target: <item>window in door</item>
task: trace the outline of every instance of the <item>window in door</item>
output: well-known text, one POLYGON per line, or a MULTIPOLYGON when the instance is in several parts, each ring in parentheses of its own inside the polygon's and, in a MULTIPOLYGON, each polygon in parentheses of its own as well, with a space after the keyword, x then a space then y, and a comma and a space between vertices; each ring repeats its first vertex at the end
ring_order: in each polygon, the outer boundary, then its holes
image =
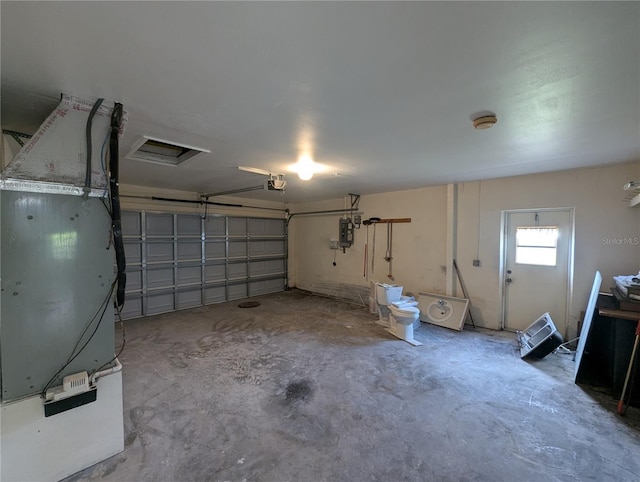
POLYGON ((516 264, 536 265, 545 266, 556 266, 557 258, 557 248, 558 234, 559 230, 557 226, 520 226, 516 228, 516 253, 515 260, 516 264))

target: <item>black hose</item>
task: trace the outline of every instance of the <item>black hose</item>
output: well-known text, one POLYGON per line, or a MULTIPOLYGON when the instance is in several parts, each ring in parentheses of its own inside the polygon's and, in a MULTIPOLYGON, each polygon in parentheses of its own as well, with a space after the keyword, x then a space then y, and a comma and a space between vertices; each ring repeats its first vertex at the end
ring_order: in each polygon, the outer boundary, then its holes
POLYGON ((119 188, 119 142, 118 137, 123 115, 123 106, 119 103, 115 103, 111 118, 110 149, 109 179, 111 198, 111 211, 113 236, 116 259, 117 273, 116 306, 119 310, 124 305, 125 297, 126 275, 126 262, 121 221, 121 214, 119 188))
POLYGON ((92 154, 92 142, 91 138, 92 128, 92 121, 98 109, 104 100, 103 98, 99 98, 95 103, 90 111, 86 126, 86 157, 85 188, 85 193, 89 192, 91 185, 91 168, 92 164, 91 160, 92 154))

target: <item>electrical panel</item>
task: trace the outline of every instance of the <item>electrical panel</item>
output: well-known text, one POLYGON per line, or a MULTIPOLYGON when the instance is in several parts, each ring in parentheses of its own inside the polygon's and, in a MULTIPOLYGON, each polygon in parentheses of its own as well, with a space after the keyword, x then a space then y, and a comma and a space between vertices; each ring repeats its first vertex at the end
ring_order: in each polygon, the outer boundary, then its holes
POLYGON ((354 226, 350 218, 340 218, 339 223, 339 247, 344 248, 351 247, 353 243, 354 239, 354 226))

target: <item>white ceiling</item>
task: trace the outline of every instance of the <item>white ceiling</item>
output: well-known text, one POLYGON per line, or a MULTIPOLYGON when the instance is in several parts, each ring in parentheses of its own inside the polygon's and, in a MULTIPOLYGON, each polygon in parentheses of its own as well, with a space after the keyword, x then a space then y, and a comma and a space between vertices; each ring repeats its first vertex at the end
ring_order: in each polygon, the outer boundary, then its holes
POLYGON ((1 2, 2 127, 32 134, 56 104, 61 92, 91 100, 102 97, 123 102, 130 115, 122 147, 124 155, 142 134, 210 149, 211 153, 176 169, 122 158, 120 182, 209 193, 259 184, 263 177, 235 169, 241 164, 283 173, 296 160, 303 145, 311 147, 315 161, 328 165, 330 172, 303 183, 290 173, 287 193, 251 192, 247 196, 289 202, 340 197, 352 192, 363 194, 462 181, 640 160, 640 2, 494 2, 352 3, 130 2, 1 2), (474 131, 470 117, 482 111, 494 111, 500 120, 492 130, 474 131))

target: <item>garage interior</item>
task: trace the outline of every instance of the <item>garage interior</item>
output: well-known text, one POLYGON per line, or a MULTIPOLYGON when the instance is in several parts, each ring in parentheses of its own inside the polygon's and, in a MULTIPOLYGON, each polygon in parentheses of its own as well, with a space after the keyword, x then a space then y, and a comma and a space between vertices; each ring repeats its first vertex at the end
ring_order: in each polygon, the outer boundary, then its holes
POLYGON ((2 88, 0 367, 0 479, 5 480, 599 480, 640 479, 640 307, 640 2, 5 2, 0 3, 2 88), (545 340, 530 331, 544 319, 545 340))

